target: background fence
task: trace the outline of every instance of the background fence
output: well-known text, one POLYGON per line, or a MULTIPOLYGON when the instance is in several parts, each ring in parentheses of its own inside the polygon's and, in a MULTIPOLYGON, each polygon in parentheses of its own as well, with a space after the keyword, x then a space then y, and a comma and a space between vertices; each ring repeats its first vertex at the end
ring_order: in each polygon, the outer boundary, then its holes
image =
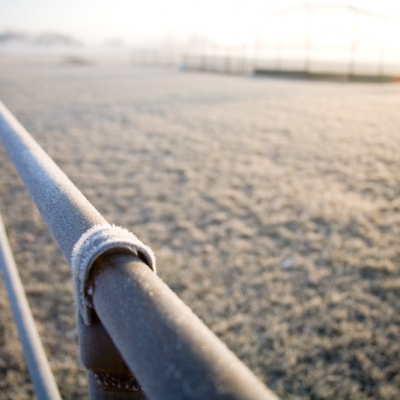
POLYGON ((398 26, 390 17, 348 5, 303 3, 282 11, 267 14, 259 18, 258 22, 254 27, 254 42, 231 46, 226 46, 214 43, 204 38, 179 49, 170 47, 167 42, 162 46, 151 48, 138 48, 133 51, 132 60, 134 64, 167 66, 176 64, 182 68, 229 73, 278 72, 300 72, 306 74, 328 73, 351 76, 360 75, 396 77, 400 76, 400 47, 397 39, 400 33, 398 26))

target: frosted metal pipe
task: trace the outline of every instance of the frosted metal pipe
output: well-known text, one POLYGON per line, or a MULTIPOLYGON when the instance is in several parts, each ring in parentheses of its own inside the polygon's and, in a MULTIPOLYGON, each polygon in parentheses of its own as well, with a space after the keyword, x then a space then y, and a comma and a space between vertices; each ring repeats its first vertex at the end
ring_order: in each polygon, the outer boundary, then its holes
MULTIPOLYGON (((91 277, 94 309, 122 357, 149 399, 232 399, 275 400, 276 396, 265 387, 225 346, 156 275, 152 270, 133 254, 105 254, 97 260, 91 277)), ((70 260, 73 247, 83 233, 94 225, 106 222, 103 218, 40 147, 0 101, 0 138, 18 172, 66 259, 70 260)), ((93 354, 108 354, 99 341, 93 338, 93 354)), ((98 395, 108 399, 114 398, 111 392, 98 395)), ((84 348, 83 355, 89 350, 84 348)))
POLYGON ((0 101, 0 139, 25 186, 67 261, 71 259, 71 253, 74 245, 84 233, 94 225, 107 223, 101 215, 37 143, 4 105, 0 101))
POLYGON ((28 368, 29 373, 37 398, 45 400, 61 400, 59 392, 35 324, 24 290, 9 244, 1 216, 0 217, 0 265, 11 308, 18 332, 24 355, 28 368))
POLYGON ((252 373, 200 320, 153 271, 136 256, 127 253, 104 255, 98 258, 93 273, 93 304, 99 318, 113 340, 121 355, 138 381, 147 398, 154 400, 174 399, 209 400, 277 400, 276 396, 263 385, 252 373))

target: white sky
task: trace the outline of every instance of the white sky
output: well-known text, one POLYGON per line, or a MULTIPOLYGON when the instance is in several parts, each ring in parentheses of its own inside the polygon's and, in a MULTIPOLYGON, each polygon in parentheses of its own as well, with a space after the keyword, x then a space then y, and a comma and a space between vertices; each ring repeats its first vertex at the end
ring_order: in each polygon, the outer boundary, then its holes
MULTIPOLYGON (((272 11, 283 10, 289 6, 301 3, 301 1, 287 0, 196 0, 70 0, 66 1, 56 0, 0 0, 0 32, 6 30, 15 30, 33 33, 52 31, 70 34, 85 41, 94 43, 114 38, 119 38, 130 44, 148 40, 158 40, 165 38, 186 39, 194 34, 203 35, 222 43, 237 43, 246 41, 254 36, 255 27, 261 16, 272 11)), ((400 0, 350 0, 345 3, 372 11, 388 15, 400 21, 400 0)), ((313 1, 315 3, 344 4, 336 0, 326 1, 313 1)))

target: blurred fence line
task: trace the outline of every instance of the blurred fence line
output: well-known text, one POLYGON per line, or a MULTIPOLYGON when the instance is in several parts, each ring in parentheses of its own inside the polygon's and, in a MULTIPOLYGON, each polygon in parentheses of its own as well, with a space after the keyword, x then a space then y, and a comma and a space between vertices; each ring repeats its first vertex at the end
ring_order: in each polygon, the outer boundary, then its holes
POLYGON ((400 78, 400 45, 397 39, 400 34, 400 27, 389 17, 348 5, 308 3, 303 3, 282 11, 263 15, 254 28, 254 37, 252 43, 232 46, 220 45, 203 38, 203 43, 188 44, 179 48, 169 48, 168 44, 151 48, 138 48, 133 51, 132 59, 133 65, 175 66, 181 69, 243 74, 262 73, 290 73, 308 75, 328 74, 351 77, 361 76, 395 78, 400 78))
MULTIPOLYGON (((74 292, 78 313, 77 317, 80 358, 88 373, 90 399, 206 399, 276 399, 275 395, 264 386, 189 309, 155 273, 155 261, 149 248, 141 243, 135 236, 125 230, 108 224, 98 212, 15 118, 0 101, 0 140, 64 256, 71 266, 74 282, 74 292)), ((43 372, 41 368, 32 367, 30 371, 33 382, 46 382, 54 380, 49 369, 43 372)), ((25 321, 25 330, 29 333, 34 329, 33 319, 25 312, 16 317, 25 321)), ((38 347, 22 337, 26 358, 29 362, 32 347, 38 347)), ((0 248, 2 252, 0 260, 12 260, 10 249, 5 245, 0 248)), ((57 398, 57 395, 45 397, 41 388, 46 385, 34 385, 38 398, 57 398)), ((9 285, 11 291, 10 302, 15 305, 14 287, 9 285)), ((6 243, 5 231, 0 237, 2 244, 6 243)), ((21 283, 18 290, 24 292, 21 283)))

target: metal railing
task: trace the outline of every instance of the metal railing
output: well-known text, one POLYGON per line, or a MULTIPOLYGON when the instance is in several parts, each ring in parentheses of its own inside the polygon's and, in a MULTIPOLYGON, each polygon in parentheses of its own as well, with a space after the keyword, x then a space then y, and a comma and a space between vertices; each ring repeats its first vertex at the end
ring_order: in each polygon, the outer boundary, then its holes
MULTIPOLYGON (((146 257, 146 247, 139 242, 135 250, 117 240, 111 241, 109 231, 113 229, 14 117, 0 101, 0 139, 16 169, 64 256, 71 265, 76 284, 75 295, 78 306, 78 335, 81 361, 88 371, 89 394, 92 399, 276 399, 275 395, 260 382, 191 311, 151 269, 152 265, 146 257), (84 260, 90 250, 105 238, 113 243, 103 253, 94 255, 84 271, 76 260, 80 244, 84 260), (90 236, 94 232, 100 232, 103 227, 107 233, 102 238, 90 236)), ((23 345, 31 376, 38 397, 57 399, 58 393, 37 334, 32 342, 25 338, 34 332, 34 324, 20 281, 15 285, 8 285, 9 297, 13 310, 17 308, 18 299, 17 292, 21 295, 24 311, 15 313, 17 324, 21 319, 20 339, 23 345), (33 348, 40 350, 35 362, 30 362, 33 348), (45 392, 46 385, 51 388, 45 392)), ((0 261, 4 277, 7 282, 7 269, 13 271, 14 281, 18 281, 16 269, 7 241, 4 230, 0 229, 1 253, 0 261)), ((135 244, 137 239, 132 235, 131 241, 135 244)))

